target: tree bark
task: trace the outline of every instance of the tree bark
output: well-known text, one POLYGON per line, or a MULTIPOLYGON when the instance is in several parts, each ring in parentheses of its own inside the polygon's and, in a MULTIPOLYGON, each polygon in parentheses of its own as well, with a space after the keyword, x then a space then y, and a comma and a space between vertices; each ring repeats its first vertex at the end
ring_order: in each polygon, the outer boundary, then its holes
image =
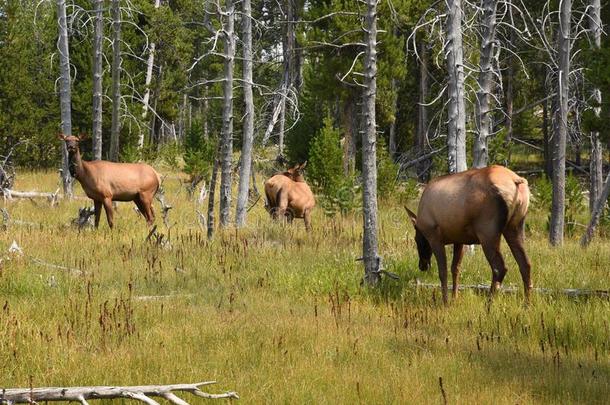
POLYGON ((233 81, 235 52, 234 19, 235 17, 233 0, 225 0, 225 16, 226 20, 223 26, 224 46, 224 72, 222 126, 221 135, 221 157, 220 210, 220 225, 224 227, 228 226, 230 222, 230 208, 231 202, 233 135, 233 81))
POLYGON ((475 113, 475 122, 477 133, 474 144, 473 151, 473 166, 477 168, 488 166, 488 139, 491 135, 492 129, 492 119, 490 97, 492 93, 494 85, 493 68, 493 62, 495 54, 495 40, 497 0, 482 0, 481 6, 483 10, 481 29, 480 59, 479 66, 478 89, 476 94, 475 113))
POLYGON ((599 198, 595 202, 595 204, 591 218, 586 231, 582 237, 580 242, 582 246, 586 246, 590 243, 593 238, 594 233, 603 212, 606 206, 608 199, 610 196, 610 173, 606 177, 605 183, 603 187, 600 192, 599 198))
POLYGON ((467 169, 466 154, 465 108, 463 54, 462 31, 462 20, 463 16, 461 0, 448 0, 447 4, 448 8, 448 19, 446 29, 448 45, 447 43, 447 67, 449 74, 449 79, 448 90, 449 94, 448 117, 449 121, 447 138, 448 154, 448 169, 450 173, 460 172, 467 169))
MULTIPOLYGON (((510 165, 512 150, 513 127, 514 111, 514 86, 515 64, 514 58, 511 53, 508 58, 507 77, 507 81, 505 97, 506 103, 506 137, 505 141, 506 165, 510 165)), ((511 50, 516 40, 515 30, 511 28, 510 35, 510 43, 511 50)))
POLYGON ((94 26, 93 59, 93 126, 92 130, 93 146, 93 160, 102 160, 102 128, 103 82, 103 46, 104 30, 103 9, 104 7, 103 0, 94 0, 94 9, 95 15, 94 26))
MULTIPOLYGON (((552 169, 552 155, 550 142, 549 129, 549 115, 548 100, 545 99, 542 103, 543 120, 542 124, 543 138, 544 169, 547 178, 551 179, 553 170, 552 169)), ((553 96, 553 100, 557 99, 553 96)))
POLYGON ((213 237, 215 224, 215 215, 214 211, 215 201, 216 186, 220 162, 219 158, 220 144, 215 157, 215 158, 210 180, 210 185, 208 201, 207 226, 207 236, 209 240, 213 237))
POLYGON ((253 76, 252 47, 251 0, 243 0, 242 32, 243 46, 243 86, 245 110, 245 114, 243 122, 243 133, 241 157, 236 215, 236 227, 243 227, 246 222, 246 214, 249 191, 249 186, 252 162, 252 151, 254 131, 254 106, 252 86, 253 76))
MULTIPOLYGON (((426 42, 422 39, 420 42, 420 49, 419 54, 420 58, 419 69, 419 95, 418 112, 417 135, 416 146, 417 156, 422 156, 427 153, 428 145, 428 137, 427 133, 428 127, 428 112, 426 104, 428 99, 428 54, 426 42)), ((425 183, 429 181, 430 177, 430 169, 431 159, 424 159, 417 164, 417 171, 418 181, 425 183)))
POLYGON ((570 60, 571 0, 562 0, 560 12, 560 23, 558 31, 559 64, 557 98, 558 96, 557 108, 555 115, 555 123, 553 145, 553 192, 549 239, 551 244, 555 246, 562 244, 564 232, 565 200, 565 160, 567 132, 569 85, 570 60))
POLYGON ((286 0, 285 5, 285 28, 282 39, 283 59, 283 82, 280 106, 280 114, 278 126, 278 156, 282 156, 285 142, 285 128, 286 106, 286 99, 291 90, 293 85, 295 64, 294 57, 294 51, 296 38, 295 33, 295 7, 294 0, 286 0))
POLYGON ((363 116, 362 159, 363 207, 363 260, 365 268, 365 274, 364 281, 371 286, 380 281, 378 247, 377 198, 376 136, 376 111, 375 107, 377 88, 376 78, 377 74, 377 0, 366 0, 367 11, 364 23, 366 50, 364 64, 363 116))
POLYGON ((389 131, 389 143, 388 148, 390 156, 394 161, 397 153, 396 128, 396 118, 398 102, 398 95, 396 94, 398 91, 398 80, 392 77, 391 82, 391 87, 390 91, 392 99, 392 110, 393 118, 390 124, 389 131))
MULTIPOLYGON (((142 118, 145 119, 147 115, 149 107, 150 93, 150 86, 152 79, 156 45, 153 41, 149 46, 149 54, 147 64, 147 69, 145 81, 145 85, 146 89, 143 99, 143 107, 142 118)), ((138 149, 142 149, 144 145, 144 132, 140 131, 138 139, 138 149)), ((161 4, 161 0, 155 0, 155 9, 159 8, 161 4)))
MULTIPOLYGON (((602 187, 603 171, 603 159, 602 144, 600 140, 600 135, 598 131, 592 131, 590 135, 591 142, 590 165, 590 185, 589 202, 590 212, 594 214, 594 209, 602 187)), ((602 23, 601 18, 601 4, 600 0, 592 0, 589 12, 589 28, 592 34, 594 48, 598 50, 601 46, 602 23)), ((593 98, 595 103, 594 112, 597 117, 600 117, 601 109, 602 95, 600 89, 594 87, 593 92, 593 98)))
POLYGON ((355 172, 356 140, 356 136, 359 134, 358 125, 357 114, 355 114, 356 102, 355 97, 349 96, 348 100, 345 102, 343 112, 343 124, 345 129, 345 133, 343 145, 343 170, 345 176, 352 176, 355 172))
POLYGON ((120 111, 121 95, 120 90, 121 58, 121 21, 120 0, 112 0, 111 10, 112 16, 113 37, 112 46, 113 53, 112 68, 112 112, 111 135, 110 151, 109 156, 111 161, 118 161, 119 155, 120 120, 120 111))
MULTIPOLYGON (((60 92, 60 100, 61 130, 64 135, 72 135, 71 108, 71 82, 70 61, 67 26, 66 9, 66 4, 65 0, 57 0, 58 36, 58 46, 60 65, 60 80, 59 84, 60 92)), ((62 184, 64 193, 68 198, 72 198, 73 192, 73 179, 70 174, 69 167, 69 158, 65 142, 62 142, 62 184)))

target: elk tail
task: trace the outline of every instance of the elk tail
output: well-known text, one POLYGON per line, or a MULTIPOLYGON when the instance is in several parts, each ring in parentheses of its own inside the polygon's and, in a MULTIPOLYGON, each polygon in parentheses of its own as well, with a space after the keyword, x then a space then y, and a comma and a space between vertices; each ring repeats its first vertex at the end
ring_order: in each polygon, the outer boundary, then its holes
POLYGON ((164 178, 160 173, 155 170, 155 173, 157 177, 158 181, 158 185, 157 189, 155 193, 163 193, 162 184, 164 178))

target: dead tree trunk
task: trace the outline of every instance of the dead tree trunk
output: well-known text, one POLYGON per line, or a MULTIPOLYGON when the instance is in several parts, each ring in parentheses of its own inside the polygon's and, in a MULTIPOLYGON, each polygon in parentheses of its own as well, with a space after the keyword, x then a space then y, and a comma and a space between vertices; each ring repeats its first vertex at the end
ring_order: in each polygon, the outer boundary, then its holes
MULTIPOLYGON (((428 99, 428 59, 427 44, 423 38, 420 43, 419 59, 419 94, 418 113, 417 134, 416 147, 418 156, 423 156, 427 153, 428 145, 428 138, 427 134, 428 126, 428 112, 426 104, 428 99)), ((430 165, 431 159, 425 159, 417 163, 417 171, 418 181, 425 183, 429 181, 430 175, 430 165)))
POLYGON ((378 248, 377 199, 376 135, 376 111, 375 107, 377 88, 376 78, 377 74, 377 0, 366 0, 367 11, 364 21, 365 40, 366 48, 364 63, 364 78, 363 105, 362 168, 363 198, 363 260, 365 268, 365 275, 364 279, 367 284, 374 285, 380 281, 378 248))
POLYGON ((553 145, 553 173, 552 177, 553 187, 552 206, 549 239, 552 246, 561 245, 563 241, 565 208, 565 161, 567 132, 569 85, 570 59, 571 5, 571 0, 562 0, 559 17, 560 21, 558 32, 559 64, 557 96, 558 97, 557 108, 555 112, 555 121, 553 145))
POLYGON ((93 144, 93 160, 102 160, 102 121, 103 89, 102 85, 103 75, 103 46, 104 30, 103 9, 104 7, 103 0, 94 0, 95 24, 93 50, 93 126, 92 130, 93 144))
POLYGON ((243 0, 242 32, 243 46, 243 86, 245 110, 245 114, 243 124, 243 135, 241 157, 236 215, 236 227, 244 227, 246 220, 246 214, 249 191, 249 186, 252 162, 252 151, 254 131, 254 106, 252 86, 253 76, 252 47, 251 0, 243 0))
POLYGON ((218 172, 220 164, 219 156, 220 150, 220 145, 216 152, 214 163, 209 184, 210 184, 208 202, 207 225, 207 236, 210 240, 213 236, 215 225, 215 214, 214 210, 215 204, 216 184, 217 182, 218 172))
POLYGON ((286 98, 292 89, 294 77, 294 51, 296 38, 295 31, 295 7, 294 0, 286 0, 285 5, 285 27, 282 46, 283 50, 283 85, 281 91, 280 112, 278 133, 279 131, 278 144, 278 156, 282 156, 284 147, 285 139, 286 98))
MULTIPOLYGON (((509 165, 511 160, 513 131, 514 101, 514 86, 515 64, 514 58, 511 53, 508 58, 506 91, 505 95, 506 105, 506 138, 504 143, 506 156, 505 160, 507 165, 509 165)), ((516 39, 515 30, 511 28, 510 35, 510 44, 507 45, 512 49, 516 39)))
MULTIPOLYGON (((552 176, 552 155, 550 142, 549 129, 549 113, 548 100, 545 99, 542 103, 543 121, 542 120, 543 143, 544 165, 545 174, 549 180, 552 176)), ((553 97, 553 101, 557 98, 553 97)))
POLYGON ((582 237, 580 242, 582 246, 587 246, 591 241, 602 214, 606 206, 608 199, 610 196, 610 172, 606 179, 603 187, 600 192, 599 196, 595 202, 595 204, 591 218, 586 231, 582 237))
POLYGON ((357 114, 355 113, 356 103, 355 97, 350 96, 344 106, 343 117, 343 121, 345 132, 343 147, 343 170, 345 176, 352 176, 355 172, 356 142, 356 138, 359 132, 357 114))
POLYGON ((226 8, 223 14, 226 19, 223 25, 224 47, 224 72, 222 126, 221 135, 221 152, 220 156, 221 166, 220 201, 220 225, 224 227, 228 226, 230 222, 230 215, 232 176, 233 129, 233 81, 235 49, 234 24, 234 7, 233 0, 225 0, 225 6, 226 8))
MULTIPOLYGON (((65 0, 57 0, 58 28, 58 46, 60 65, 60 83, 59 81, 60 97, 61 130, 64 135, 72 135, 71 110, 71 83, 70 62, 66 12, 66 4, 65 0)), ((73 179, 70 172, 69 165, 69 158, 65 142, 62 142, 62 170, 61 175, 64 194, 72 199, 73 191, 73 179)))
POLYGON ((448 168, 450 173, 460 172, 467 169, 466 152, 465 103, 462 28, 462 23, 463 13, 461 0, 448 0, 447 5, 448 20, 446 28, 447 42, 447 67, 449 74, 449 79, 448 90, 449 94, 448 115, 449 122, 448 127, 447 141, 448 151, 448 168))
POLYGON ((112 0, 111 8, 113 33, 112 48, 113 53, 112 68, 112 112, 111 135, 110 151, 109 156, 111 161, 118 161, 119 155, 120 118, 120 105, 121 101, 120 84, 121 62, 121 19, 120 0, 112 0))
POLYGON ((481 27, 481 37, 478 87, 476 95, 475 112, 475 122, 477 133, 473 149, 473 167, 478 168, 488 166, 488 137, 491 136, 492 128, 492 118, 490 100, 494 85, 493 68, 493 64, 495 53, 495 40, 496 22, 497 0, 483 0, 481 5, 483 12, 481 27))
MULTIPOLYGON (((592 131, 590 135, 591 141, 590 166, 590 186, 589 201, 590 211, 593 215, 596 202, 599 197, 600 191, 602 187, 603 171, 603 161, 602 144, 600 140, 600 135, 598 131, 592 131)), ((592 34, 594 48, 599 49, 601 45, 602 22, 601 19, 601 4, 600 0, 592 0, 591 7, 589 11, 589 28, 592 34)), ((594 110, 595 115, 599 118, 601 111, 602 94, 599 88, 593 88, 593 97, 595 105, 594 110)))
MULTIPOLYGON (((147 64, 147 69, 145 81, 145 85, 146 89, 143 99, 143 107, 142 118, 145 119, 147 115, 149 107, 150 93, 150 86, 152 79, 156 45, 153 41, 149 46, 149 54, 147 64)), ((140 131, 138 139, 138 149, 142 149, 144 145, 144 132, 140 131)), ((155 0, 155 9, 159 8, 161 4, 161 0, 155 0)))
POLYGON ((389 143, 388 147, 390 156, 393 160, 396 158, 397 149, 396 134, 396 116, 398 104, 398 95, 396 94, 398 91, 398 80, 392 77, 391 82, 391 87, 390 92, 392 96, 392 109, 393 119, 390 124, 389 131, 389 143))

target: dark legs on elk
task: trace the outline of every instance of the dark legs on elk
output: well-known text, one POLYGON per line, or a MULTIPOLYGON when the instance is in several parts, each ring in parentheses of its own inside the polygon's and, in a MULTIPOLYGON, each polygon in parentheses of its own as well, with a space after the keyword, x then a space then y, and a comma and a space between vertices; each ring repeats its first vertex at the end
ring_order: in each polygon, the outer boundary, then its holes
POLYGON ((95 221, 95 228, 98 228, 99 226, 100 219, 101 215, 102 202, 98 201, 94 201, 95 221))
POLYGON ((458 293, 459 269, 460 264, 464 254, 464 245, 460 244, 453 244, 453 256, 451 268, 453 286, 452 291, 452 295, 454 299, 457 297, 458 293))
POLYGON ((531 273, 531 264, 524 248, 524 241, 525 237, 524 232, 524 221, 522 220, 518 226, 507 228, 504 232, 504 236, 509 246, 514 257, 518 264, 524 286, 525 302, 529 302, 532 285, 530 271, 531 273))

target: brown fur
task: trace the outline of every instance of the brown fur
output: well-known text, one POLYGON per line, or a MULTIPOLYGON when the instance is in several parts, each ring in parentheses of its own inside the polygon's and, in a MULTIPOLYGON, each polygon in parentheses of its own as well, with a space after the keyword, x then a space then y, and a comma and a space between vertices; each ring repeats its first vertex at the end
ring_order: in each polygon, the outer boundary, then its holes
POLYGON ((152 206, 153 199, 160 185, 160 179, 158 174, 151 166, 141 163, 117 163, 106 161, 83 161, 80 156, 79 143, 82 137, 59 135, 60 139, 64 140, 68 149, 71 175, 77 179, 88 197, 94 200, 95 212, 95 227, 99 226, 102 204, 105 210, 109 227, 114 228, 112 201, 133 201, 145 218, 148 225, 152 224, 155 218, 152 206))
POLYGON ((315 205, 315 199, 313 193, 305 181, 303 175, 303 170, 307 162, 297 165, 283 173, 277 174, 265 181, 264 185, 267 202, 266 207, 274 219, 281 218, 287 218, 290 223, 293 218, 304 218, 306 230, 311 231, 311 213, 315 205))
POLYGON ((451 267, 453 282, 453 296, 457 295, 459 270, 464 244, 481 244, 486 257, 492 268, 492 281, 491 292, 495 292, 502 282, 507 271, 500 249, 501 234, 505 238, 519 266, 524 285, 526 299, 528 299, 531 288, 530 270, 531 266, 524 248, 524 225, 529 203, 529 190, 526 179, 520 177, 510 170, 501 166, 493 166, 440 177, 431 181, 423 192, 419 205, 417 216, 407 209, 410 217, 416 229, 416 236, 420 258, 420 269, 425 270, 430 266, 431 253, 435 254, 439 270, 444 302, 447 303, 447 260, 444 245, 454 244, 453 258, 451 267), (427 240, 429 247, 425 246, 427 240))

